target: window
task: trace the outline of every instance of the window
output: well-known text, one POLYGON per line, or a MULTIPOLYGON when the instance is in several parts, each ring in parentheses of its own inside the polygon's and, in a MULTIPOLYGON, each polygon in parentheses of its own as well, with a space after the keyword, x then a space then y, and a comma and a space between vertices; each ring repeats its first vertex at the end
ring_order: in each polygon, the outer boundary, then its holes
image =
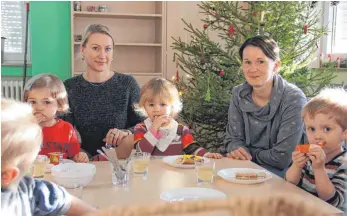
MULTIPOLYGON (((4 63, 9 64, 20 64, 24 62, 25 43, 26 9, 26 3, 22 1, 1 1, 1 37, 5 37, 4 44, 4 54, 3 59, 4 63)), ((29 31, 28 34, 28 40, 27 59, 30 63, 30 42, 29 31)))
POLYGON ((322 52, 325 54, 333 53, 335 54, 339 53, 340 54, 347 54, 347 2, 343 1, 325 1, 324 4, 324 26, 328 26, 329 34, 323 37, 323 43, 322 52))

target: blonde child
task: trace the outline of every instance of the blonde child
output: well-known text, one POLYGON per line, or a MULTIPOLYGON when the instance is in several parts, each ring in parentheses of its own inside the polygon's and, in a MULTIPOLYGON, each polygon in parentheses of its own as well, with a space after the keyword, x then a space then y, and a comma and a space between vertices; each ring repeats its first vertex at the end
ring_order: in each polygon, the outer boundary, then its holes
POLYGON ((347 139, 347 92, 342 89, 324 89, 320 94, 309 101, 305 106, 302 113, 302 117, 305 123, 306 130, 309 144, 316 144, 325 143, 322 147, 315 145, 310 145, 312 146, 307 154, 298 151, 292 152, 292 157, 293 163, 286 173, 286 180, 298 186, 312 194, 343 210, 345 201, 344 195, 346 194, 345 182, 347 182, 346 165, 343 161, 344 156, 346 156, 346 150, 343 146, 343 141, 347 139))
POLYGON ((36 120, 32 114, 32 109, 29 105, 11 100, 2 99, 1 102, 1 215, 60 215, 64 214, 68 215, 81 215, 96 210, 89 206, 82 201, 66 192, 66 190, 50 182, 42 180, 37 180, 24 174, 28 172, 39 151, 42 140, 42 131, 36 120))
POLYGON ((136 125, 134 133, 134 140, 136 148, 144 152, 148 152, 153 155, 160 156, 187 154, 191 154, 213 158, 223 158, 219 153, 210 153, 196 143, 188 127, 181 124, 174 120, 175 115, 181 110, 182 105, 180 101, 179 94, 175 86, 170 82, 161 78, 154 78, 147 83, 141 90, 141 97, 138 106, 138 110, 148 117, 145 121, 136 125))
POLYGON ((23 101, 32 105, 33 113, 39 122, 40 126, 42 127, 43 137, 43 142, 39 154, 47 155, 52 152, 60 152, 64 153, 63 158, 71 158, 77 162, 88 162, 89 160, 87 154, 80 151, 80 145, 75 130, 71 124, 60 119, 56 119, 56 115, 59 113, 63 113, 67 112, 69 107, 68 104, 67 93, 61 80, 57 77, 51 74, 40 74, 30 79, 26 84, 24 88, 23 101))

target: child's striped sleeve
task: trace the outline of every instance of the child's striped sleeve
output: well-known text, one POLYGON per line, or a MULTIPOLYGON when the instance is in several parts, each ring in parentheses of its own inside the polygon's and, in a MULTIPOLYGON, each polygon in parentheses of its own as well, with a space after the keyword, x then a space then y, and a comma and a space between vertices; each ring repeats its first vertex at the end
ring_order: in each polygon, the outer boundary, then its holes
POLYGON ((207 152, 206 149, 202 148, 194 139, 188 127, 187 126, 179 125, 179 127, 182 127, 182 133, 181 133, 183 152, 186 154, 190 154, 195 155, 202 156, 207 152))

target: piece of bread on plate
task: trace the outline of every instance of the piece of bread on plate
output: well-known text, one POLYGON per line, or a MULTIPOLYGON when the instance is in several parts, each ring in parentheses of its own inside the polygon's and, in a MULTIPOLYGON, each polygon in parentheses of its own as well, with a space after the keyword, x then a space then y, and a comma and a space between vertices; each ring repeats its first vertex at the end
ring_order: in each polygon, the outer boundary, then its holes
POLYGON ((255 172, 249 171, 244 171, 246 172, 239 171, 241 172, 236 172, 235 174, 235 178, 239 180, 252 180, 265 179, 266 177, 266 172, 264 171, 255 172))

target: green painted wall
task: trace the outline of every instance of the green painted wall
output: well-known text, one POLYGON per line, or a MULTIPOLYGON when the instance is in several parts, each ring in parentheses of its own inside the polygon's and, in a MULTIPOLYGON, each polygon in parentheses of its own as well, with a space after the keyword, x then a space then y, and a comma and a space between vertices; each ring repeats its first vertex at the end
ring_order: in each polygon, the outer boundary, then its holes
MULTIPOLYGON (((1 66, 1 76, 23 76, 23 67, 19 66, 1 66)), ((32 69, 31 66, 28 66, 27 69, 27 76, 31 76, 32 72, 31 73, 32 69)))
MULTIPOLYGON (((70 14, 70 2, 60 2, 54 1, 50 2, 38 1, 36 2, 30 1, 30 15, 31 49, 31 54, 32 66, 27 71, 28 76, 33 76, 41 73, 45 73, 49 72, 55 74, 63 80, 71 77, 71 41, 70 37, 71 33, 70 14)), ((23 72, 23 67, 1 66, 2 76, 22 76, 23 72)))

